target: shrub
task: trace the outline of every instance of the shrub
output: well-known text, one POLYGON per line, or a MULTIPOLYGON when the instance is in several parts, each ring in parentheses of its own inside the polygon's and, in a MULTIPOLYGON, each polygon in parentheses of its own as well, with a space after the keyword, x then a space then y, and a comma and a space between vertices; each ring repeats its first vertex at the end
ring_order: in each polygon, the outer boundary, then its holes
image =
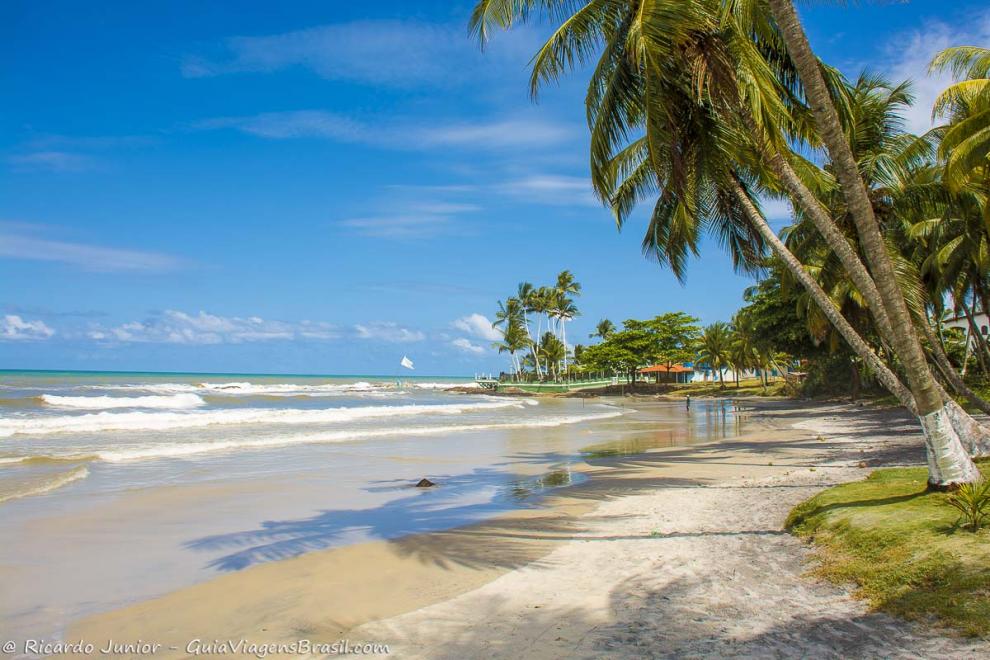
POLYGON ((961 515, 956 524, 960 524, 974 532, 978 531, 990 517, 990 480, 984 478, 977 482, 963 484, 947 498, 947 503, 960 511, 961 515))

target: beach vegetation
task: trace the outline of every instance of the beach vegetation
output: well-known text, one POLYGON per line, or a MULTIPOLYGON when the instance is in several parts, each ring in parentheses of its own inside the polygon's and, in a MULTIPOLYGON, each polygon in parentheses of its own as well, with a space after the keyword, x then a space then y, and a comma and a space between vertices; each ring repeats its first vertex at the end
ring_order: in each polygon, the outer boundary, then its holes
MULTIPOLYGON (((849 370, 874 380, 917 416, 931 457, 931 484, 941 486, 977 481, 979 474, 966 450, 986 442, 988 432, 957 406, 948 391, 987 411, 990 405, 964 380, 932 330, 932 317, 949 297, 972 317, 978 303, 988 307, 987 237, 990 233, 987 187, 987 55, 983 49, 957 49, 935 59, 934 68, 950 67, 957 79, 934 108, 947 125, 919 138, 903 131, 903 111, 912 101, 909 84, 888 82, 867 73, 852 83, 814 55, 791 0, 695 0, 674 5, 636 0, 574 4, 563 1, 480 0, 473 15, 472 28, 484 43, 492 31, 543 18, 556 24, 554 30, 532 61, 531 94, 575 70, 590 72, 586 105, 590 138, 591 182, 598 197, 612 212, 620 230, 640 203, 652 204, 642 252, 684 280, 687 264, 706 234, 722 245, 737 270, 756 275, 778 267, 803 290, 800 304, 811 333, 834 345, 845 344, 849 370), (780 235, 771 229, 762 208, 767 199, 787 200, 795 223, 780 235)), ((748 362, 753 354, 744 346, 728 351, 725 359, 748 362)), ((985 363, 990 364, 990 348, 976 332, 985 363)))
MULTIPOLYGON (((874 609, 919 621, 935 620, 969 635, 990 636, 990 533, 981 524, 978 531, 960 524, 958 508, 953 505, 965 488, 973 492, 982 486, 962 486, 953 493, 928 490, 926 468, 886 468, 874 471, 867 479, 830 488, 795 507, 785 523, 788 529, 816 545, 814 575, 839 584, 854 584, 858 596, 866 599, 874 609)), ((990 467, 988 459, 977 459, 983 471, 990 467)))
POLYGON ((534 287, 533 283, 525 282, 518 284, 516 294, 499 303, 493 326, 503 337, 493 345, 501 352, 508 353, 510 357, 512 376, 517 379, 525 378, 527 366, 531 367, 533 379, 540 380, 550 378, 555 380, 568 369, 568 358, 572 353, 566 339, 566 325, 580 314, 574 300, 581 292, 581 285, 568 269, 559 273, 553 286, 534 287), (549 334, 555 341, 551 342, 547 340, 549 334), (528 350, 528 357, 520 357, 528 350))
POLYGON ((629 383, 635 381, 639 368, 659 364, 667 365, 668 369, 675 364, 696 359, 699 333, 698 319, 682 312, 668 312, 646 320, 626 319, 618 331, 611 325, 601 342, 584 348, 578 365, 579 370, 624 375, 629 383))
POLYGON ((985 478, 975 483, 962 484, 948 496, 947 503, 957 509, 960 513, 958 524, 965 528, 975 532, 980 530, 990 517, 990 480, 985 478))
POLYGON ((728 324, 721 322, 717 322, 705 327, 699 342, 698 360, 708 364, 717 375, 720 388, 725 388, 724 373, 730 361, 731 333, 728 324))

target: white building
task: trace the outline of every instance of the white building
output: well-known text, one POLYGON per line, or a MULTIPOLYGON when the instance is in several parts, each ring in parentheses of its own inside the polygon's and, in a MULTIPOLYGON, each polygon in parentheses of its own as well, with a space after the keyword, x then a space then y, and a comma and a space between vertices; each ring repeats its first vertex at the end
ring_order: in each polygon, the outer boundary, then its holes
MULTIPOLYGON (((972 328, 968 320, 965 315, 958 315, 945 321, 944 326, 951 328, 959 328, 965 333, 966 339, 966 357, 968 362, 968 357, 972 354, 973 346, 976 339, 972 334, 972 328)), ((984 338, 990 342, 990 319, 985 311, 981 311, 974 313, 974 321, 977 328, 984 338)))

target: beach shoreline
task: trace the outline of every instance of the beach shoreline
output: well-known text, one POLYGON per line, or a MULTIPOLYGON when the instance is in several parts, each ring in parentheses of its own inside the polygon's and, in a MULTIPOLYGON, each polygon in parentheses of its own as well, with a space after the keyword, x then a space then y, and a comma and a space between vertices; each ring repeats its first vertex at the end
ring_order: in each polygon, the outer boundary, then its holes
MULTIPOLYGON (((66 639, 152 639, 177 648, 180 657, 188 640, 225 638, 267 643, 304 639, 386 643, 402 657, 453 657, 471 655, 587 656, 648 650, 647 655, 709 649, 714 640, 746 649, 755 637, 738 626, 769 626, 757 608, 728 628, 736 603, 706 623, 678 621, 676 635, 647 626, 625 641, 608 638, 625 617, 610 600, 642 596, 641 589, 629 590, 630 582, 659 580, 676 565, 682 580, 691 575, 724 601, 788 598, 794 611, 777 617, 848 617, 850 630, 875 624, 885 632, 868 644, 960 644, 980 644, 944 636, 871 613, 842 590, 802 578, 806 549, 780 528, 790 507, 826 486, 864 477, 877 465, 920 462, 924 453, 909 420, 896 410, 775 401, 748 402, 760 427, 729 441, 654 450, 592 462, 581 468, 589 479, 546 496, 540 507, 507 513, 479 523, 442 531, 315 552, 246 569, 130 606, 85 618, 72 627, 66 639), (720 551, 705 545, 743 544, 741 557, 788 570, 773 578, 756 565, 725 583, 712 576, 729 569, 713 564, 720 551), (560 581, 582 577, 598 585, 590 594, 560 581), (537 649, 532 638, 540 626, 560 632, 551 639, 541 633, 537 649), (739 527, 739 515, 751 529, 717 532, 718 526, 739 527), (616 550, 630 545, 628 559, 616 550), (759 594, 769 584, 773 593, 759 594)), ((633 608, 639 618, 672 605, 662 600, 633 608)), ((808 652, 822 651, 829 640, 805 635, 808 652)))

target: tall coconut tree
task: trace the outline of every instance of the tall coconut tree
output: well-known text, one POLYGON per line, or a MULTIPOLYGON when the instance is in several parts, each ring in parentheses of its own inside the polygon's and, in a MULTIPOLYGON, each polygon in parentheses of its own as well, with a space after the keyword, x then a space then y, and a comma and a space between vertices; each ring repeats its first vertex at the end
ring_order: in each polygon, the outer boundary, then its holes
MULTIPOLYGON (((567 344, 566 335, 566 323, 578 315, 578 310, 572 298, 580 296, 581 286, 575 279, 572 273, 568 270, 559 272, 554 288, 556 294, 555 316, 558 322, 559 338, 566 348, 567 344)), ((565 372, 567 367, 567 355, 565 350, 564 365, 565 372)))
POLYGON ((523 319, 523 324, 538 378, 540 374, 539 361, 536 356, 537 346, 530 328, 529 313, 534 312, 534 303, 535 289, 531 283, 527 282, 523 282, 518 284, 516 297, 520 300, 523 319))
POLYGON ((917 406, 918 414, 929 448, 930 483, 937 486, 977 481, 979 473, 972 461, 963 455, 965 450, 952 421, 954 413, 934 379, 902 291, 898 285, 894 265, 886 246, 869 195, 818 60, 813 51, 791 0, 766 0, 800 78, 806 99, 814 117, 815 125, 830 158, 830 166, 841 188, 850 215, 856 227, 857 235, 891 327, 885 328, 901 363, 917 406))

